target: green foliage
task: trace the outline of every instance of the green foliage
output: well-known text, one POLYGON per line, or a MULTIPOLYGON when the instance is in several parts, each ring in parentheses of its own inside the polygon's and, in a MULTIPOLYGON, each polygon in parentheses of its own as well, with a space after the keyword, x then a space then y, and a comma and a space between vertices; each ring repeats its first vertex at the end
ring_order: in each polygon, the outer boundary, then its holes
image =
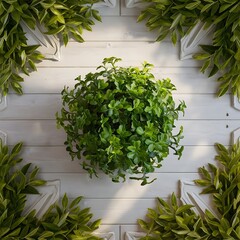
POLYGON ((45 184, 45 180, 36 178, 39 170, 37 167, 31 168, 31 163, 24 165, 21 169, 16 166, 23 160, 19 157, 19 153, 22 147, 22 143, 18 143, 11 150, 0 141, 0 240, 49 240, 72 239, 95 240, 100 239, 92 235, 92 232, 97 228, 100 223, 99 220, 92 223, 90 221, 92 216, 89 212, 88 208, 84 209, 80 209, 78 205, 81 200, 81 197, 75 198, 69 205, 67 196, 65 194, 60 205, 56 204, 51 207, 43 217, 42 219, 36 219, 34 210, 27 215, 23 215, 26 199, 28 194, 38 194, 37 186, 41 186, 45 184))
POLYGON ((199 169, 202 177, 202 180, 195 180, 196 183, 205 189, 201 192, 204 194, 213 194, 213 202, 221 216, 221 219, 217 219, 213 216, 210 213, 206 214, 206 220, 210 228, 214 233, 214 236, 218 238, 231 239, 240 239, 240 143, 239 141, 231 147, 228 151, 223 145, 219 144, 216 145, 219 154, 215 157, 221 165, 219 168, 211 164, 208 164, 209 171, 203 167, 199 169))
POLYGON ((151 221, 138 220, 141 228, 147 232, 147 236, 141 239, 145 240, 176 239, 188 240, 203 239, 201 240, 224 239, 233 240, 240 239, 240 142, 236 142, 228 151, 223 145, 219 144, 216 145, 219 153, 216 157, 220 165, 219 167, 209 164, 209 171, 204 167, 200 168, 200 172, 202 179, 195 180, 195 183, 204 188, 202 192, 204 194, 212 194, 213 198, 213 203, 219 213, 219 217, 217 217, 207 210, 205 212, 205 216, 196 215, 191 209, 193 206, 189 205, 177 204, 176 198, 174 194, 172 195, 170 203, 165 202, 163 199, 158 199, 158 205, 156 210, 150 209, 149 208, 147 216, 151 221))
POLYGON ((143 230, 147 232, 147 236, 146 236, 141 239, 146 240, 157 240, 167 239, 165 240, 174 239, 191 240, 200 239, 199 236, 204 233, 201 228, 203 225, 201 218, 197 215, 195 213, 191 208, 194 206, 190 205, 182 205, 178 203, 175 194, 173 193, 169 203, 160 198, 158 198, 157 206, 157 210, 149 209, 148 208, 148 212, 147 216, 150 220, 149 222, 139 219, 138 222, 140 226, 143 230))
POLYGON ((209 77, 214 75, 218 72, 220 72, 222 76, 217 79, 221 82, 218 93, 219 97, 223 95, 231 88, 232 93, 240 98, 240 21, 239 16, 240 8, 240 4, 239 0, 184 0, 144 0, 144 2, 148 2, 149 4, 142 12, 138 18, 138 21, 147 20, 146 25, 150 30, 158 30, 159 34, 156 41, 162 41, 166 36, 170 36, 173 43, 176 44, 179 36, 182 37, 190 32, 193 27, 200 21, 202 21, 207 29, 212 24, 215 26, 211 45, 200 45, 203 51, 195 55, 195 59, 204 61, 201 70, 204 73, 206 69, 210 69, 209 77))
POLYGON ((17 94, 22 94, 22 89, 21 82, 25 81, 19 74, 22 72, 28 75, 32 71, 36 70, 36 63, 43 60, 44 56, 36 49, 40 46, 28 46, 26 37, 20 23, 25 22, 32 30, 40 23, 46 30, 46 34, 58 34, 66 46, 71 35, 78 42, 83 42, 82 33, 83 30, 87 30, 91 31, 91 27, 94 23, 93 19, 101 21, 100 17, 97 10, 92 9, 92 5, 99 0, 45 0, 41 1, 35 0, 1 0, 0 3, 0 81, 0 89, 5 96, 11 87, 17 94))
POLYGON ((161 168, 161 162, 169 153, 169 148, 172 148, 175 154, 181 157, 183 147, 179 146, 179 142, 182 137, 182 126, 177 134, 171 133, 175 127, 174 123, 178 118, 179 112, 184 112, 185 105, 183 101, 176 107, 172 95, 172 91, 176 89, 169 79, 156 80, 150 72, 152 65, 148 63, 144 63, 142 69, 135 67, 129 67, 127 68, 114 66, 120 59, 112 57, 103 59, 103 65, 98 67, 99 71, 95 73, 88 73, 83 81, 80 76, 76 79, 77 83, 73 89, 65 87, 62 92, 63 107, 60 114, 57 114, 57 122, 59 126, 63 127, 67 134, 66 149, 74 160, 75 156, 80 160, 83 154, 86 160, 81 163, 84 169, 88 171, 91 176, 96 175, 96 169, 98 168, 111 177, 114 182, 118 182, 120 178, 125 179, 125 173, 134 174, 143 174, 139 177, 131 177, 131 179, 142 180, 142 185, 149 183, 147 174, 154 171, 154 167, 161 168))

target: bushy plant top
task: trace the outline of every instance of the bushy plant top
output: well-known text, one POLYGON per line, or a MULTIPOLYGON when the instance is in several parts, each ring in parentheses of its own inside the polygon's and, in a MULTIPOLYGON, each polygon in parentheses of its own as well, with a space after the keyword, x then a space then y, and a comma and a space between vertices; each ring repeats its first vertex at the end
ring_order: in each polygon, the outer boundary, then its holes
POLYGON ((78 205, 82 198, 78 197, 69 203, 67 195, 65 194, 60 204, 57 203, 51 206, 41 219, 36 219, 34 210, 25 216, 23 213, 28 194, 38 194, 37 187, 45 184, 45 181, 37 177, 39 169, 36 167, 32 168, 30 163, 20 168, 17 166, 22 160, 19 156, 22 147, 22 143, 18 143, 11 150, 0 141, 0 240, 65 240, 76 239, 96 240, 100 239, 92 235, 93 231, 98 228, 100 221, 90 222, 92 215, 88 208, 81 209, 78 205))
POLYGON ((37 50, 39 46, 28 46, 26 35, 20 23, 24 22, 30 29, 34 29, 40 23, 46 30, 45 34, 53 35, 57 33, 66 46, 69 39, 72 36, 76 41, 83 42, 82 33, 83 30, 91 30, 91 27, 94 23, 93 19, 101 21, 100 17, 97 10, 92 9, 93 4, 100 0, 16 0, 1 0, 0 3, 0 90, 5 96, 11 88, 19 94, 22 94, 22 88, 21 84, 24 80, 20 73, 22 72, 28 75, 31 71, 36 70, 35 63, 43 60, 44 56, 37 50))
POLYGON ((148 222, 141 220, 138 221, 141 227, 148 233, 147 236, 142 238, 142 240, 155 240, 168 239, 194 240, 198 239, 205 240, 211 240, 222 239, 235 240, 240 239, 240 144, 239 141, 228 150, 223 145, 219 144, 216 145, 219 153, 216 157, 218 161, 218 165, 208 164, 208 170, 204 167, 200 168, 202 179, 195 180, 196 184, 204 188, 202 192, 204 194, 212 194, 213 198, 213 204, 218 211, 218 216, 213 215, 210 211, 206 210, 204 216, 197 215, 192 209, 193 205, 184 205, 177 202, 175 194, 172 194, 170 203, 158 198, 158 205, 156 210, 149 208, 147 216, 149 220, 148 222))
POLYGON ((176 44, 178 37, 182 37, 190 32, 193 27, 200 21, 204 22, 206 28, 213 24, 214 26, 214 31, 211 45, 201 45, 202 50, 193 57, 198 60, 203 60, 203 64, 201 70, 203 73, 208 69, 210 69, 209 78, 218 72, 221 76, 217 79, 221 83, 219 88, 218 95, 221 96, 225 94, 229 88, 233 94, 240 98, 240 21, 239 16, 240 8, 240 4, 239 0, 156 0, 142 0, 150 4, 142 11, 142 12, 137 21, 147 20, 146 25, 150 30, 159 30, 159 35, 156 41, 160 41, 170 35, 172 42, 176 44))
POLYGON ((90 175, 97 174, 98 168, 111 177, 114 182, 118 182, 120 178, 125 179, 127 172, 131 175, 136 174, 140 174, 143 176, 130 176, 131 179, 142 180, 143 185, 147 183, 148 173, 154 172, 154 168, 159 168, 163 159, 168 156, 170 148, 177 155, 181 157, 183 146, 179 146, 179 142, 182 137, 182 126, 178 133, 174 134, 175 122, 178 118, 180 112, 184 112, 185 105, 182 101, 177 107, 173 99, 172 92, 176 89, 169 79, 156 80, 150 70, 152 65, 148 63, 144 63, 142 68, 134 67, 127 67, 127 68, 116 66, 116 62, 121 61, 118 58, 112 57, 103 59, 103 65, 99 66, 97 72, 87 74, 84 80, 80 76, 76 79, 77 83, 73 89, 65 87, 62 92, 63 107, 61 111, 57 116, 57 123, 67 132, 66 149, 73 159, 76 158, 81 159, 83 154, 84 159, 81 163, 84 169, 88 171, 90 175))

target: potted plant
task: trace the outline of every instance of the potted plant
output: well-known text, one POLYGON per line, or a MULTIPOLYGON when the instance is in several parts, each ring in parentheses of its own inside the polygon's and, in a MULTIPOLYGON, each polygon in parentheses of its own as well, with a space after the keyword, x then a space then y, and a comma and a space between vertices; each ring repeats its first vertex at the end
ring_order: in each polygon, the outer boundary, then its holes
POLYGON ((171 91, 176 90, 170 79, 156 80, 150 71, 152 65, 145 62, 142 68, 134 67, 120 67, 115 64, 122 59, 112 57, 103 59, 103 65, 97 67, 98 71, 94 73, 91 72, 86 75, 84 81, 80 76, 76 78, 77 83, 73 89, 65 87, 62 92, 63 107, 60 113, 57 113, 57 124, 63 128, 67 134, 67 138, 65 142, 66 148, 72 158, 84 159, 81 163, 82 167, 89 172, 90 176, 97 175, 97 169, 99 169, 111 177, 113 182, 118 182, 121 177, 124 181, 127 173, 134 176, 129 177, 132 179, 142 180, 142 185, 149 183, 147 174, 153 172, 155 168, 159 168, 163 159, 168 156, 170 147, 180 159, 183 150, 183 146, 179 146, 179 142, 182 137, 182 126, 177 134, 173 134, 175 120, 177 120, 180 112, 184 112, 185 104, 183 101, 176 107, 171 91))

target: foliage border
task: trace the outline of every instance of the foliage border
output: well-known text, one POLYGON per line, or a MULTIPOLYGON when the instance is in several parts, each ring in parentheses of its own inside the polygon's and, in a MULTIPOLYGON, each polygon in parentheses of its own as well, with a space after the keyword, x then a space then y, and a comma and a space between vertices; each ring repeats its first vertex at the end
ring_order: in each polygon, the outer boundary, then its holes
POLYGON ((217 80, 220 84, 218 91, 218 96, 224 95, 229 90, 240 99, 240 21, 239 17, 240 7, 240 2, 237 0, 184 0, 143 0, 146 4, 138 18, 138 22, 146 19, 146 25, 150 31, 154 30, 158 30, 158 36, 156 40, 160 42, 168 36, 170 36, 172 42, 175 46, 179 38, 189 34, 192 29, 199 21, 203 22, 206 29, 213 25, 214 27, 212 40, 212 44, 208 45, 200 45, 202 52, 197 53, 193 56, 197 60, 203 61, 203 63, 200 71, 204 74, 207 70, 210 78, 218 72, 220 75, 217 80))
POLYGON ((216 156, 217 164, 218 165, 208 164, 208 168, 202 167, 198 170, 202 178, 195 180, 195 183, 203 188, 202 194, 211 194, 214 208, 215 208, 217 213, 215 214, 206 209, 204 215, 197 215, 193 210, 194 205, 178 203, 175 193, 171 195, 169 203, 158 197, 157 208, 155 209, 148 209, 147 218, 148 216, 149 221, 139 219, 138 222, 140 226, 147 234, 142 240, 178 239, 193 240, 200 239, 204 240, 217 239, 224 239, 233 240, 240 239, 240 140, 228 149, 220 144, 216 144, 218 155, 216 156))
POLYGON ((21 83, 25 80, 19 73, 23 73, 29 75, 31 71, 37 71, 36 64, 44 59, 44 55, 38 51, 39 45, 28 46, 26 35, 21 25, 23 22, 31 29, 35 29, 40 24, 42 28, 47 30, 42 34, 51 35, 58 35, 60 39, 64 44, 66 46, 71 37, 80 42, 85 41, 82 37, 83 30, 91 31, 92 30, 91 26, 95 24, 94 20, 101 21, 101 18, 97 9, 93 9, 93 5, 101 0, 98 0, 45 0, 41 1, 35 0, 30 1, 18 0, 2 0, 0 3, 0 82, 0 90, 3 95, 8 95, 9 89, 13 89, 17 93, 22 95, 23 92, 21 83))

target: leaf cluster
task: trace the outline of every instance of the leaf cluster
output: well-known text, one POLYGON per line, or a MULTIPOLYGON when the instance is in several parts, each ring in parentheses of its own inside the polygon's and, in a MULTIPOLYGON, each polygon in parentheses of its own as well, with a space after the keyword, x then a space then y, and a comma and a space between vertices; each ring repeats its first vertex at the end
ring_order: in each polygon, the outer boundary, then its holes
POLYGON ((176 44, 179 37, 182 37, 189 33, 194 26, 200 21, 204 23, 206 29, 212 25, 214 26, 213 36, 211 45, 201 45, 202 50, 193 57, 198 60, 202 60, 203 64, 201 70, 203 73, 208 69, 210 69, 209 78, 217 73, 222 75, 217 79, 221 83, 219 88, 218 95, 221 96, 225 94, 229 88, 233 94, 240 98, 240 23, 239 15, 240 9, 240 4, 239 0, 173 0, 144 0, 144 2, 148 2, 149 4, 142 12, 138 18, 138 22, 146 18, 146 26, 151 30, 158 30, 159 34, 156 41, 160 41, 170 36, 173 43, 176 44))
POLYGON ((208 164, 209 170, 204 167, 200 168, 201 179, 194 180, 196 184, 203 187, 202 194, 212 194, 214 207, 218 210, 218 216, 213 215, 210 211, 206 210, 204 216, 197 215, 192 209, 192 205, 177 204, 174 193, 169 203, 162 199, 158 199, 158 205, 156 210, 149 209, 147 215, 150 221, 138 220, 141 227, 147 232, 147 236, 141 239, 155 240, 156 239, 179 239, 190 240, 199 239, 203 240, 218 239, 226 239, 233 240, 240 239, 240 143, 239 141, 228 150, 222 144, 216 144, 218 152, 219 153, 216 158, 220 165, 218 167, 212 164, 208 164))
POLYGON ((150 72, 152 65, 148 63, 144 63, 142 68, 134 67, 119 67, 115 65, 120 59, 113 57, 103 59, 103 65, 99 66, 97 72, 87 74, 83 81, 80 76, 76 79, 77 83, 73 89, 65 87, 62 92, 63 107, 60 113, 57 113, 57 123, 67 132, 66 149, 73 159, 76 158, 81 159, 82 155, 86 158, 81 163, 82 167, 89 172, 90 176, 97 175, 96 171, 98 168, 111 177, 114 182, 118 182, 121 177, 124 181, 126 173, 133 174, 142 174, 142 176, 131 177, 131 179, 142 180, 143 185, 147 183, 148 173, 154 172, 155 167, 159 168, 163 159, 168 156, 170 147, 175 154, 181 157, 183 146, 179 146, 179 142, 182 137, 182 126, 177 134, 173 133, 175 120, 177 120, 180 112, 184 112, 185 104, 183 101, 176 107, 172 96, 175 86, 171 83, 170 79, 156 80, 150 72))
POLYGON ((27 75, 32 71, 36 71, 36 63, 43 60, 44 56, 37 50, 39 46, 29 46, 27 42, 26 34, 23 30, 22 25, 24 23, 31 29, 35 29, 39 24, 47 31, 43 34, 55 35, 53 34, 58 34, 66 46, 71 35, 76 41, 83 42, 82 34, 83 30, 91 31, 91 27, 94 23, 93 19, 101 21, 98 11, 92 8, 92 5, 99 0, 45 0, 41 1, 35 0, 2 0, 0 3, 0 84, 0 89, 5 96, 11 88, 19 94, 22 94, 22 89, 21 82, 25 81, 20 75, 22 72, 27 75))
POLYGON ((84 209, 80 209, 78 205, 81 200, 81 197, 76 198, 70 203, 68 203, 68 199, 65 194, 62 200, 61 205, 57 204, 51 206, 42 218, 38 220, 35 216, 35 210, 26 215, 23 214, 28 194, 39 194, 37 187, 45 184, 44 180, 37 178, 39 169, 36 167, 32 168, 30 163, 20 168, 15 165, 19 164, 22 160, 19 156, 19 153, 22 147, 22 143, 18 143, 11 150, 0 141, 0 236, 1 240, 50 240, 70 239, 95 240, 100 239, 93 236, 92 233, 98 226, 100 222, 98 220, 92 223, 90 223, 92 216, 89 212, 88 208, 84 209))
POLYGON ((189 240, 204 239, 199 237, 204 234, 203 226, 203 222, 201 218, 192 210, 193 205, 182 205, 178 202, 176 197, 173 192, 170 199, 170 203, 160 198, 157 199, 157 206, 156 210, 152 209, 148 209, 147 217, 151 220, 147 222, 141 219, 138 220, 138 223, 143 230, 147 232, 147 236, 140 239, 145 240, 165 240, 174 239, 189 240))

